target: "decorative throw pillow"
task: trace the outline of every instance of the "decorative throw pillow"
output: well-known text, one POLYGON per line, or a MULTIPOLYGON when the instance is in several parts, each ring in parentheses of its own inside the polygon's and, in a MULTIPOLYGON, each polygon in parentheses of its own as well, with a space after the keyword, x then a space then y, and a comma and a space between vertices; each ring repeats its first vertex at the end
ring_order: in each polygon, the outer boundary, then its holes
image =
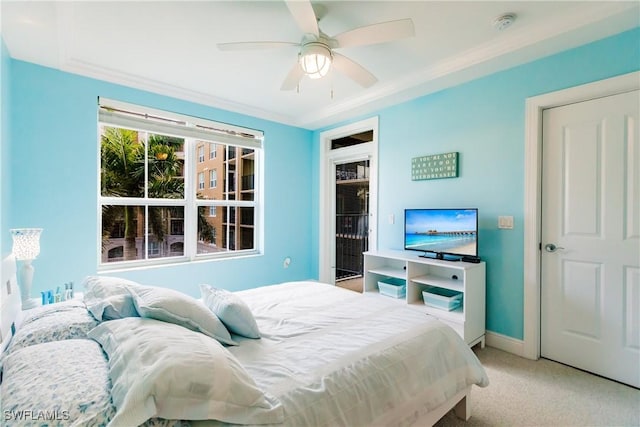
POLYGON ((136 282, 116 277, 98 276, 89 276, 84 279, 83 283, 85 290, 83 298, 88 310, 92 313, 95 318, 100 321, 118 319, 128 317, 139 317, 129 290, 144 287, 144 286, 136 282))
POLYGON ((228 290, 214 288, 206 284, 200 284, 201 295, 204 303, 222 322, 231 333, 250 338, 260 338, 260 332, 255 319, 248 305, 238 296, 228 290))
POLYGON ((81 301, 71 301, 47 305, 29 311, 27 316, 12 338, 7 349, 7 353, 26 347, 47 342, 82 338, 86 339, 88 332, 99 323, 87 310, 81 301))
POLYGON ((112 383, 112 399, 117 411, 109 426, 138 425, 153 417, 187 420, 218 420, 225 423, 244 424, 262 424, 281 423, 284 418, 283 406, 276 398, 265 395, 235 357, 216 340, 172 324, 144 318, 128 318, 103 323, 89 332, 89 337, 100 343, 109 359, 110 378, 112 383))
POLYGON ((229 332, 219 318, 200 302, 194 298, 175 290, 165 288, 146 286, 130 290, 135 307, 140 316, 159 320, 179 325, 197 332, 203 333, 227 345, 238 345, 231 338, 229 332))

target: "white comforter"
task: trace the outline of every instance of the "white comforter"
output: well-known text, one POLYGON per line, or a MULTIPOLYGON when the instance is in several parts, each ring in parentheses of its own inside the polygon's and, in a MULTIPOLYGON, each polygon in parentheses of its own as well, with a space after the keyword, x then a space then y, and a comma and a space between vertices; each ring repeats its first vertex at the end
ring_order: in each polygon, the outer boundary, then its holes
MULTIPOLYGON (((262 339, 257 340, 237 338, 242 344, 228 348, 242 363, 262 389, 281 400, 285 409, 285 426, 358 426, 371 424, 384 413, 396 409, 405 402, 419 395, 424 399, 420 412, 428 412, 471 384, 486 386, 488 381, 485 371, 471 350, 451 328, 400 301, 374 295, 360 294, 316 282, 293 282, 243 291, 238 293, 249 305, 260 327, 262 339)), ((220 425, 212 422, 194 422, 194 425, 220 425)), ((410 421, 398 419, 397 426, 410 421)), ((406 417, 416 417, 413 412, 406 417)))

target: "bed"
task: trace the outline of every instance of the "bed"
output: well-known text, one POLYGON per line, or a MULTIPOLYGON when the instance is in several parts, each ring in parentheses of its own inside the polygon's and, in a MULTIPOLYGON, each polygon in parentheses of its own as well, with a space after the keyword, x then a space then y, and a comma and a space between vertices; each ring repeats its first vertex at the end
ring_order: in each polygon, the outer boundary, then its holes
POLYGON ((90 426, 219 426, 240 424, 287 427, 312 426, 430 426, 453 408, 460 418, 469 419, 471 386, 488 386, 488 377, 472 351, 452 329, 433 318, 390 299, 357 293, 312 281, 282 283, 234 293, 201 284, 202 298, 198 300, 174 291, 115 278, 89 277, 84 297, 23 312, 16 311, 15 261, 4 259, 0 326, 3 342, 1 400, 5 425, 90 426), (207 312, 217 319, 210 324, 207 312), (19 325, 12 335, 10 324, 19 325))

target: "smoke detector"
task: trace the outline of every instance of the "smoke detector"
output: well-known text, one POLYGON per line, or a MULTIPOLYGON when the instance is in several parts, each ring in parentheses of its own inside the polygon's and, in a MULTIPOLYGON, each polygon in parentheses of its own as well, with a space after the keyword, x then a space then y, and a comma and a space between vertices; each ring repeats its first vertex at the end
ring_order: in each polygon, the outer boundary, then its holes
POLYGON ((495 18, 493 22, 493 26, 499 31, 502 31, 512 25, 516 18, 516 15, 512 13, 506 13, 495 18))

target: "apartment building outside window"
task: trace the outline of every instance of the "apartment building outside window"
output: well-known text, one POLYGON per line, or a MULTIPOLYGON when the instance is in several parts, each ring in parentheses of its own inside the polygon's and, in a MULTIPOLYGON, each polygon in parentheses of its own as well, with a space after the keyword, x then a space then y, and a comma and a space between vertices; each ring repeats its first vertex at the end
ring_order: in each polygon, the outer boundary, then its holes
POLYGON ((261 191, 260 180, 255 178, 263 164, 261 132, 108 100, 101 99, 99 112, 100 186, 98 215, 101 226, 100 253, 99 266, 103 268, 131 265, 187 261, 202 258, 237 256, 259 253, 262 221, 261 191), (208 172, 210 188, 205 188, 205 176, 208 172), (222 209, 223 214, 218 216, 218 209, 222 209), (220 181, 218 171, 222 172, 220 181))

